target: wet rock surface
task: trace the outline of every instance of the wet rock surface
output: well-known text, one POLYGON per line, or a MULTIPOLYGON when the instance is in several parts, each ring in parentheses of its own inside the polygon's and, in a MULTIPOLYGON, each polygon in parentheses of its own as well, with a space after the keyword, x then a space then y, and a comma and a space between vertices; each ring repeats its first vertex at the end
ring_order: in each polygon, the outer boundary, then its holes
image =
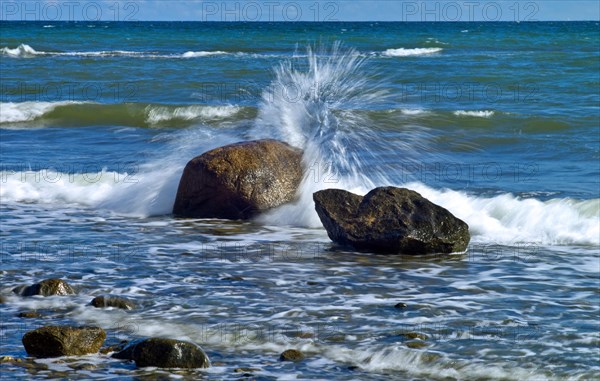
POLYGON ((303 175, 302 162, 302 151, 278 140, 265 139, 233 144, 211 150, 193 159, 187 163, 180 181, 172 214, 182 217, 238 219, 249 219, 262 212, 293 200, 303 175))
POLYGON ((427 200, 418 193, 405 188, 387 187, 374 188, 364 197, 339 189, 328 189, 314 193, 315 208, 331 240, 337 243, 360 250, 392 254, 419 254, 460 252, 466 250, 470 237, 467 224, 453 215, 447 210, 427 200))
POLYGON ((72 356, 97 353, 104 341, 106 337, 105 331, 97 327, 48 326, 46 326, 28 332, 23 336, 22 341, 26 351, 30 355, 36 357, 49 357, 72 356))
POLYGON ((93 306, 97 308, 102 308, 111 307, 123 309, 128 310, 133 310, 135 307, 135 303, 129 299, 121 297, 108 295, 102 295, 94 298, 90 303, 93 306))
POLYGON ((133 360, 138 367, 145 367, 150 366, 164 368, 206 368, 210 366, 210 362, 207 355, 198 345, 189 342, 170 339, 158 338, 151 338, 133 342, 121 351, 111 357, 120 359, 133 360))
POLYGON ((67 295, 71 295, 75 294, 74 289, 65 281, 61 279, 53 278, 36 283, 30 286, 19 286, 13 289, 13 292, 17 294, 25 297, 38 295, 45 296, 62 295, 61 296, 67 295))
POLYGON ((300 361, 304 359, 304 354, 298 350, 294 349, 289 349, 280 354, 279 361, 290 361, 295 362, 300 361))

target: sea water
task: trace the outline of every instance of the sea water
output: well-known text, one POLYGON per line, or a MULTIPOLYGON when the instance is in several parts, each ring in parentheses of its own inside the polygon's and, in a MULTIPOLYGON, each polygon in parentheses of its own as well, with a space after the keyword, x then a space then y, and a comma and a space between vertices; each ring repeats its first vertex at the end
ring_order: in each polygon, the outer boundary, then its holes
POLYGON ((64 360, 41 360, 49 369, 34 371, 2 365, 7 377, 83 379, 158 375, 212 379, 239 379, 238 367, 252 368, 255 379, 425 380, 434 379, 587 380, 598 379, 600 236, 600 29, 597 22, 484 23, 94 23, 2 22, 0 39, 1 99, 0 105, 2 278, 2 355, 26 356, 20 338, 29 330, 48 324, 97 325, 108 331, 107 344, 156 335, 197 342, 205 349, 214 365, 206 370, 177 372, 143 369, 99 354, 64 360), (304 149, 305 175, 296 201, 249 221, 175 219, 170 215, 182 169, 190 159, 217 146, 259 138, 277 138, 304 149), (332 245, 313 208, 313 191, 339 187, 361 194, 379 185, 407 186, 468 222, 472 238, 467 252, 448 256, 387 256, 354 252, 332 245), (64 278, 79 291, 74 297, 21 298, 11 293, 12 287, 54 277, 64 278), (131 298, 139 305, 133 312, 89 307, 93 296, 109 293, 131 298), (297 364, 277 362, 280 352, 291 347, 302 350, 308 358, 297 364), (34 308, 47 317, 39 319, 20 319, 16 313, 34 308), (92 363, 91 369, 75 371, 71 364, 92 363), (423 335, 420 349, 411 344, 415 333, 423 335))

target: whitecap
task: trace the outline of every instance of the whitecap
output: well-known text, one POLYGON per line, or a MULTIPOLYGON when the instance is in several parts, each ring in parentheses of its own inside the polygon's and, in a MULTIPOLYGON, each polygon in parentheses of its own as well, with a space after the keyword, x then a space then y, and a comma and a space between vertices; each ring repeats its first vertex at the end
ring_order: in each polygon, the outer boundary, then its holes
POLYGON ((172 108, 164 106, 148 106, 146 109, 147 118, 146 119, 147 123, 151 124, 155 124, 175 119, 186 120, 202 119, 206 120, 213 119, 223 119, 234 115, 240 111, 240 107, 231 105, 221 106, 205 106, 194 105, 182 107, 172 108))
POLYGON ((7 47, 0 49, 0 52, 11 57, 31 57, 36 55, 43 54, 43 53, 37 51, 30 46, 26 44, 21 44, 16 48, 12 49, 7 47))
POLYGON ((19 102, 21 103, 4 102, 0 103, 0 123, 13 123, 29 121, 36 119, 53 110, 57 107, 72 104, 79 104, 83 102, 67 101, 60 101, 58 102, 19 102))
POLYGON ((395 57, 413 56, 424 55, 428 55, 441 52, 444 49, 440 48, 417 48, 411 49, 400 48, 396 49, 388 49, 382 53, 384 56, 395 57))
POLYGON ((453 112, 454 115, 459 116, 466 116, 477 117, 488 118, 494 115, 495 113, 494 111, 486 110, 476 111, 472 111, 458 110, 453 112))

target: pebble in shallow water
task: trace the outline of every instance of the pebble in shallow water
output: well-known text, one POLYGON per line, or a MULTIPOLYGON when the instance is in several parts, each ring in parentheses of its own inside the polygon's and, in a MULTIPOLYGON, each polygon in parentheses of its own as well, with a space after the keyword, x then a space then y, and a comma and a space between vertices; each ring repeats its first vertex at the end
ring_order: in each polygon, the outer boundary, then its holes
POLYGON ((303 353, 295 349, 289 349, 280 354, 279 361, 290 361, 295 362, 303 360, 305 356, 304 355, 303 353))

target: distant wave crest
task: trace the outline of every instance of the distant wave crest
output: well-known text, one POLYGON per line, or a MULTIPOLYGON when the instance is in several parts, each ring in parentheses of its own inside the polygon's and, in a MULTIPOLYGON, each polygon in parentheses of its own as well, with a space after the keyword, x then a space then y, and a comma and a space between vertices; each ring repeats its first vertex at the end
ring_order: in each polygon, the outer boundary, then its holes
POLYGON ((221 119, 233 116, 235 114, 240 111, 240 107, 230 105, 222 106, 202 106, 192 105, 194 106, 174 107, 176 108, 165 106, 150 106, 146 107, 147 121, 150 124, 156 124, 175 119, 187 120, 202 119, 221 119))
POLYGON ((411 49, 401 48, 396 49, 388 49, 382 53, 384 56, 395 57, 414 56, 423 55, 427 55, 441 52, 444 49, 440 48, 415 48, 411 49))
POLYGON ((493 111, 488 110, 472 111, 458 110, 453 112, 454 115, 459 116, 467 116, 474 117, 487 118, 491 117, 496 113, 493 111))
POLYGON ((223 51, 188 51, 184 53, 163 54, 156 52, 147 52, 120 50, 102 51, 86 51, 64 52, 56 52, 38 51, 26 44, 21 44, 15 48, 3 47, 0 51, 1 54, 12 58, 31 58, 37 56, 68 56, 91 57, 117 57, 121 56, 126 57, 153 58, 195 58, 231 54, 244 54, 242 53, 230 53, 223 51))

